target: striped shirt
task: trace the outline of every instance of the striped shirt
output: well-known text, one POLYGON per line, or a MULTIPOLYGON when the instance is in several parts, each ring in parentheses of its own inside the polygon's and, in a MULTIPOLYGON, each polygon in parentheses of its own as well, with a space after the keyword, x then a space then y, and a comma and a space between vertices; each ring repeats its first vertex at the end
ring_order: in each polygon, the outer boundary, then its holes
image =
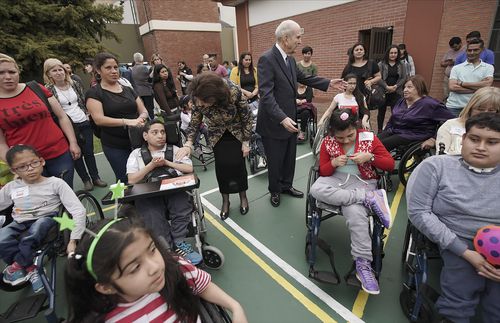
MULTIPOLYGON (((131 303, 121 303, 112 311, 106 315, 105 322, 114 323, 125 323, 132 322, 141 323, 152 322, 156 323, 165 322, 172 323, 180 321, 172 308, 171 309, 160 294, 157 291, 156 293, 148 294, 131 303)), ((179 258, 178 260, 179 266, 194 294, 198 295, 206 289, 211 281, 211 276, 206 272, 194 266, 188 262, 179 258)), ((198 316, 197 323, 201 322, 198 316)))

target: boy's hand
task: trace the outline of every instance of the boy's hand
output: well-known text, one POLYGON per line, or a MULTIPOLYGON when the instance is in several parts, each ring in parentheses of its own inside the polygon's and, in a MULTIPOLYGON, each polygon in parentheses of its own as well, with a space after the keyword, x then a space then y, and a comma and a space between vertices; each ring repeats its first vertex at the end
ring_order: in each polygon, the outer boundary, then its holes
POLYGON ((489 279, 500 283, 500 270, 495 268, 495 267, 486 261, 486 259, 477 252, 473 250, 468 249, 463 253, 462 257, 470 263, 477 271, 478 275, 489 279))
POLYGON ((167 166, 167 162, 164 158, 160 157, 154 157, 151 162, 154 167, 155 168, 160 167, 167 166))
POLYGON ((68 255, 70 255, 75 252, 76 246, 76 240, 70 240, 67 246, 67 250, 66 251, 68 255))

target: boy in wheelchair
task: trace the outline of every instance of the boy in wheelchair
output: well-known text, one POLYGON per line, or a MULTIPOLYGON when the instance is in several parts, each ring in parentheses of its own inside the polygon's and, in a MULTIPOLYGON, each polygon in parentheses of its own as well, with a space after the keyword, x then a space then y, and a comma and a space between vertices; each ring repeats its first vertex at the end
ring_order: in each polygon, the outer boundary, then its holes
POLYGON ((407 195, 408 216, 413 225, 429 239, 438 245, 444 265, 441 272, 441 295, 436 304, 437 311, 449 321, 457 323, 468 322, 474 316, 477 305, 481 302, 483 311, 482 316, 483 322, 499 322, 500 314, 500 268, 496 268, 487 262, 473 247, 473 238, 479 228, 488 225, 500 225, 500 201, 498 194, 500 183, 500 114, 484 113, 468 119, 465 125, 466 132, 463 136, 461 156, 443 155, 425 159, 416 169, 410 178, 407 188, 407 195))
MULTIPOLYGON (((185 241, 191 219, 192 205, 190 197, 187 192, 176 192, 176 193, 155 197, 139 199, 134 201, 138 213, 142 218, 147 228, 151 229, 168 248, 174 245, 175 251, 195 265, 202 261, 202 256, 193 250, 192 246, 185 241), (170 224, 166 216, 167 210, 170 218, 170 224)), ((179 148, 174 145, 167 144, 167 136, 164 123, 158 120, 153 120, 145 125, 143 129, 143 138, 145 142, 143 146, 132 151, 127 162, 127 172, 129 184, 159 180, 163 178, 176 177, 185 173, 193 173, 192 161, 187 156, 178 161, 173 158, 179 148)))
POLYGON ((43 285, 33 262, 34 255, 36 250, 44 240, 52 227, 57 223, 51 217, 58 215, 59 208, 62 204, 75 220, 75 229, 72 231, 67 249, 68 254, 74 251, 76 247, 76 241, 80 239, 85 229, 85 209, 71 188, 61 179, 54 177, 43 177, 42 173, 45 161, 34 148, 24 145, 15 145, 6 152, 6 160, 12 171, 18 178, 6 184, 0 191, 0 209, 4 209, 13 204, 12 216, 13 220, 10 224, 0 229, 0 258, 8 265, 3 272, 3 282, 16 286, 29 280, 35 293, 43 290, 43 285))
POLYGON ((329 125, 330 130, 329 135, 325 137, 320 150, 319 171, 320 176, 312 186, 309 193, 317 200, 331 205, 340 206, 351 234, 351 253, 355 261, 356 269, 356 276, 361 283, 363 290, 371 294, 379 294, 380 291, 377 280, 371 268, 372 256, 372 244, 369 229, 368 208, 372 209, 387 229, 391 227, 391 215, 385 190, 377 189, 377 175, 375 168, 387 171, 394 169, 394 161, 389 153, 375 136, 370 132, 357 128, 357 116, 349 109, 337 109, 332 112, 329 125))

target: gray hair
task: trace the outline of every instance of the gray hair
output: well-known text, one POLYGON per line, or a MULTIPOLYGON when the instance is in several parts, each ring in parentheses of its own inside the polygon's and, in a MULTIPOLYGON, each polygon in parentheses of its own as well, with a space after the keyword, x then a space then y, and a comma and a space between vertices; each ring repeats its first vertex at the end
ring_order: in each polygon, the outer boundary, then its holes
POLYGON ((276 39, 277 41, 281 40, 284 36, 290 35, 294 29, 299 28, 301 28, 299 24, 292 20, 286 20, 282 22, 281 22, 276 29, 275 34, 276 39))
POLYGON ((138 52, 136 54, 135 52, 133 56, 134 62, 139 63, 143 62, 144 58, 142 54, 138 52))

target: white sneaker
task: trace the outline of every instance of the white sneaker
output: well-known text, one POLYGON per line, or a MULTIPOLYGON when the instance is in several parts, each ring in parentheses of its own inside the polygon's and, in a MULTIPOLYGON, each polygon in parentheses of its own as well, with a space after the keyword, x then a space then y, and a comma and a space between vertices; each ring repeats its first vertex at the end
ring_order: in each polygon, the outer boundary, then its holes
POLYGON ((265 168, 266 166, 266 162, 264 158, 260 156, 258 158, 258 164, 257 168, 265 168))

